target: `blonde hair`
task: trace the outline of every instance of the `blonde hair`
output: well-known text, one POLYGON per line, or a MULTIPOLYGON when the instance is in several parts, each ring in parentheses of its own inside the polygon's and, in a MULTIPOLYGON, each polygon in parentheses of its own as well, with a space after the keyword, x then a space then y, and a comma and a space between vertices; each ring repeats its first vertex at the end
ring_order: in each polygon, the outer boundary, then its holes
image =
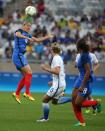
POLYGON ((31 25, 31 23, 26 21, 24 21, 23 23, 23 27, 25 25, 31 25))
POLYGON ((51 48, 52 49, 54 53, 60 54, 61 52, 60 44, 56 42, 54 43, 52 43, 51 48))

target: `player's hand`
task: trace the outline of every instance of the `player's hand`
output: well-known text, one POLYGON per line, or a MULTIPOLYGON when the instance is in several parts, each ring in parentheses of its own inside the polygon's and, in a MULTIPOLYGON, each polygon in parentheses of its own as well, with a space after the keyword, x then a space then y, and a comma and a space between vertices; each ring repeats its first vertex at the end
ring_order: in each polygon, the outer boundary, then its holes
POLYGON ((31 38, 28 38, 29 43, 30 42, 34 42, 35 41, 31 38))
POLYGON ((43 70, 46 70, 47 66, 46 68, 46 65, 42 64, 41 67, 43 70))
POLYGON ((60 96, 64 96, 65 94, 63 91, 60 95, 60 96))
POLYGON ((48 35, 49 40, 51 37, 51 40, 54 36, 55 35, 49 34, 48 35))
POLYGON ((79 92, 83 92, 84 88, 83 87, 79 87, 78 90, 79 92))
POLYGON ((51 86, 52 86, 52 81, 48 82, 48 85, 51 86))

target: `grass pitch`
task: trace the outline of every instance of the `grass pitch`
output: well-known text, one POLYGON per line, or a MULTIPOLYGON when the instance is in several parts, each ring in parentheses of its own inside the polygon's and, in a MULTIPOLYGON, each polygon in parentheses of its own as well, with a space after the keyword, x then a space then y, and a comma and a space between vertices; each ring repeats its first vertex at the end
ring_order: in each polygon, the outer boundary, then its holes
POLYGON ((22 103, 20 104, 17 103, 12 96, 12 93, 6 92, 0 92, 0 131, 78 131, 76 130, 81 131, 81 130, 88 131, 104 131, 105 129, 105 97, 100 97, 102 100, 102 112, 98 114, 95 116, 92 115, 92 113, 88 114, 84 114, 87 124, 87 126, 85 127, 74 127, 73 124, 75 124, 76 120, 72 109, 71 103, 66 104, 57 106, 51 105, 50 118, 50 119, 48 122, 44 123, 39 123, 35 121, 40 118, 42 114, 42 109, 41 102, 43 95, 44 94, 33 94, 33 96, 37 99, 33 102, 28 100, 22 96, 22 103))

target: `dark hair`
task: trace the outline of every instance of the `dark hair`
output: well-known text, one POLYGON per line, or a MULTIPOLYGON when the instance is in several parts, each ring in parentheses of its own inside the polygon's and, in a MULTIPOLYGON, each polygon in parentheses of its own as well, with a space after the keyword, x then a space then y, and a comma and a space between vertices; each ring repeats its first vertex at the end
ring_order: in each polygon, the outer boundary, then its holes
POLYGON ((87 42, 83 39, 81 39, 77 41, 77 48, 78 52, 81 48, 82 51, 87 53, 88 51, 89 53, 89 45, 85 43, 87 42))
POLYGON ((61 51, 60 44, 56 42, 54 43, 52 43, 51 48, 52 49, 54 53, 60 54, 61 51))

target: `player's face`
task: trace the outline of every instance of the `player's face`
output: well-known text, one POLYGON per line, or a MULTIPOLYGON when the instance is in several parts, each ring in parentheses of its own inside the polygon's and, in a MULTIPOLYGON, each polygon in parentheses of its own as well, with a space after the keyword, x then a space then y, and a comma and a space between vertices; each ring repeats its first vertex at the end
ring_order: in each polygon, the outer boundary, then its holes
POLYGON ((81 49, 77 47, 77 52, 80 53, 83 51, 81 49))
POLYGON ((32 24, 25 24, 24 27, 26 31, 30 31, 31 25, 32 24))

